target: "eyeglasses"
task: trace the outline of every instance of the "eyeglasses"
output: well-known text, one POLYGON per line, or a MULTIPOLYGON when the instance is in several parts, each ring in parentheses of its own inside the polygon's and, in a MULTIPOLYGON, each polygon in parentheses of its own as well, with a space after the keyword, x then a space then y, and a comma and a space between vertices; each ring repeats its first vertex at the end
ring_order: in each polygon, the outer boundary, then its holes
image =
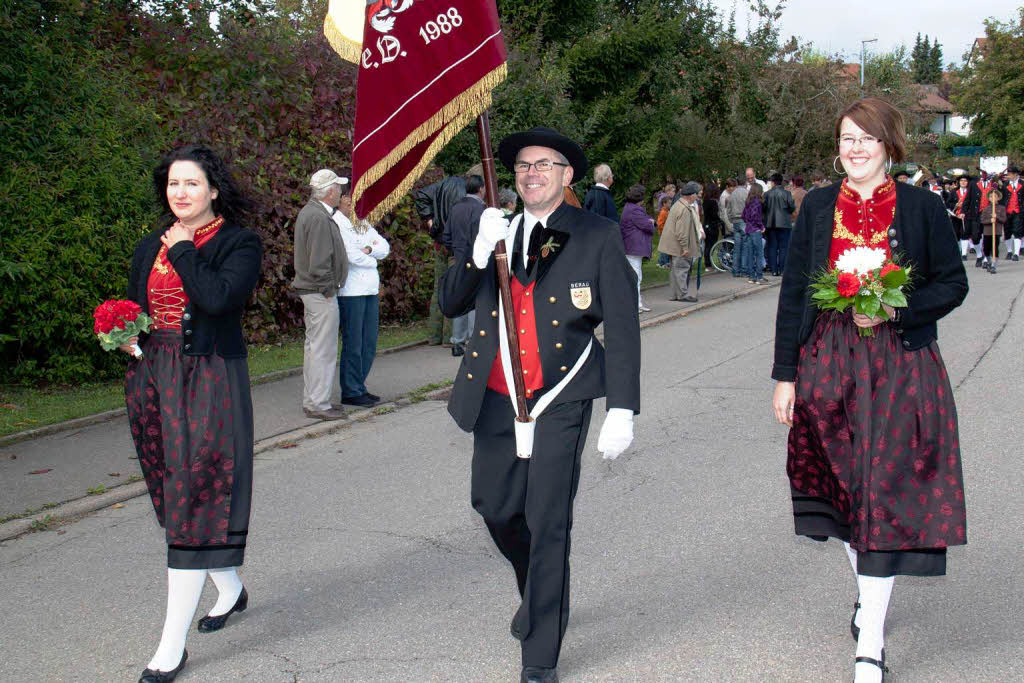
POLYGON ((858 142, 864 148, 873 146, 881 142, 878 138, 868 135, 861 136, 859 137, 851 135, 844 135, 839 137, 839 145, 845 147, 853 148, 858 142))
POLYGON ((526 173, 530 171, 531 166, 538 172, 547 172, 552 170, 554 166, 559 166, 568 167, 569 164, 558 162, 554 162, 547 159, 543 159, 535 162, 516 161, 513 166, 514 173, 526 173))

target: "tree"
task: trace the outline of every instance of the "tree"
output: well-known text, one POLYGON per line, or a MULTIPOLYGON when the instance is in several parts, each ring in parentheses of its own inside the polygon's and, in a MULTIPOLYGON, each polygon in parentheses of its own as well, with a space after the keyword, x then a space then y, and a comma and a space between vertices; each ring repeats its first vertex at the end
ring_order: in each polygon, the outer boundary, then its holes
POLYGON ((928 83, 937 84, 942 81, 943 69, 943 54, 941 45, 935 40, 932 45, 930 53, 930 59, 929 64, 931 78, 928 83))
POLYGON ((1019 154, 1024 150, 1024 115, 1021 111, 1021 104, 1024 100, 1024 71, 1020 66, 1020 55, 1024 53, 1024 8, 1018 8, 1018 15, 1013 21, 1001 22, 992 18, 986 20, 986 47, 983 57, 965 64, 961 72, 962 84, 953 101, 960 112, 971 118, 972 129, 991 148, 1019 154))
POLYGON ((920 84, 935 84, 940 82, 942 74, 942 49, 937 40, 932 42, 926 34, 923 41, 919 32, 916 38, 914 47, 911 52, 911 62, 910 66, 913 82, 920 84))

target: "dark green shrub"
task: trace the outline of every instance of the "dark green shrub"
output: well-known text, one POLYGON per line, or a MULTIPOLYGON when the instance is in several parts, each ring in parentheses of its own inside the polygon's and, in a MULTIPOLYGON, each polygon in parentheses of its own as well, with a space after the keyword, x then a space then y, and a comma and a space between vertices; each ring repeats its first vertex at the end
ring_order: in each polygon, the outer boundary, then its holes
POLYGON ((16 339, 3 343, 2 381, 39 378, 59 382, 76 381, 112 374, 122 363, 101 351, 92 333, 92 309, 103 299, 123 296, 131 250, 153 216, 147 175, 163 142, 153 107, 143 98, 125 96, 138 90, 138 83, 117 55, 93 45, 88 37, 102 17, 80 9, 81 3, 7 2, 0 19, 0 157, 0 258, 26 268, 19 278, 0 278, 0 318, 5 332, 16 339))

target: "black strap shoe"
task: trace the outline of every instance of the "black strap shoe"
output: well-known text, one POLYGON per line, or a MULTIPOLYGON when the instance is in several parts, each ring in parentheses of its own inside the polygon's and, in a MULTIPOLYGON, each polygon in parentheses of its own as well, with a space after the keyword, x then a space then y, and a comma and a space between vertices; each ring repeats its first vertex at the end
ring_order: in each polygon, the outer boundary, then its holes
POLYGON ((878 667, 882 671, 882 675, 881 679, 882 683, 885 683, 885 674, 890 672, 889 671, 885 664, 885 650, 883 649, 881 653, 881 661, 865 656, 859 656, 855 658, 855 663, 864 663, 871 664, 878 667))
POLYGON ((174 680, 184 667, 188 656, 187 650, 183 650, 182 659, 176 668, 170 671, 165 671, 153 670, 146 668, 143 672, 138 683, 168 683, 174 680))
POLYGON ((853 614, 850 621, 850 628, 852 636, 855 641, 859 640, 860 628, 856 625, 855 621, 857 613, 861 606, 859 602, 855 602, 853 614))
POLYGON ((206 616, 199 620, 197 630, 202 633, 214 632, 223 628, 229 616, 236 612, 243 612, 247 607, 248 595, 244 586, 234 606, 226 614, 215 616, 206 616))

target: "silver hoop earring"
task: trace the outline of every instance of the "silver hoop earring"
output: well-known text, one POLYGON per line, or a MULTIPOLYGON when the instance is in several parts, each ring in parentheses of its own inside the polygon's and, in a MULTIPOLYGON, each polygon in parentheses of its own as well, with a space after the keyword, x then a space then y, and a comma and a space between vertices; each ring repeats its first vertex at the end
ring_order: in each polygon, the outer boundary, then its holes
POLYGON ((837 162, 839 161, 840 157, 837 155, 834 160, 833 165, 834 170, 837 174, 841 176, 847 174, 843 171, 842 171, 836 167, 837 162))
POLYGON ((886 174, 888 174, 891 172, 892 164, 892 160, 890 156, 887 160, 886 169, 886 174))

